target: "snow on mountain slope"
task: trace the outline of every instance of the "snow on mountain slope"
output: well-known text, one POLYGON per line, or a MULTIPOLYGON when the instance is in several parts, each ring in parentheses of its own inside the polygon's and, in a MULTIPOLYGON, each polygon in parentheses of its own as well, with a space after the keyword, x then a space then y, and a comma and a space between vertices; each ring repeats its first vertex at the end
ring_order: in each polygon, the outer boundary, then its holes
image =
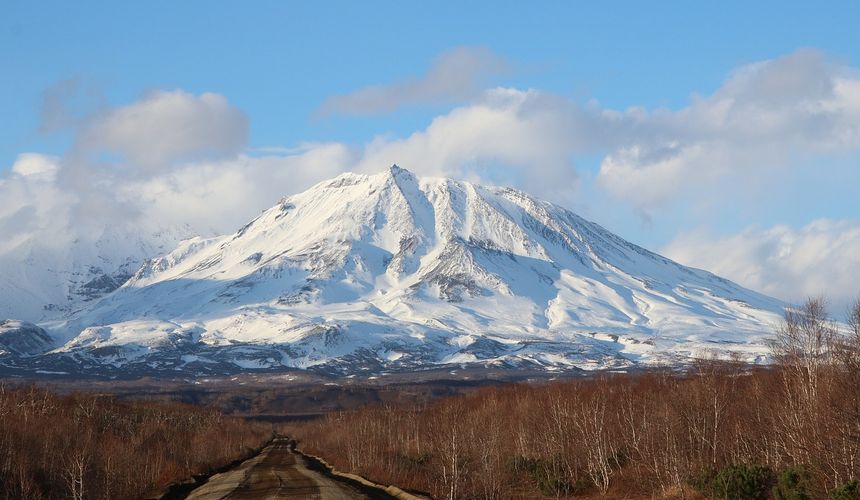
POLYGON ((48 325, 59 347, 47 357, 75 360, 85 366, 189 371, 201 373, 263 369, 308 368, 344 373, 433 367, 448 364, 480 363, 489 365, 595 369, 627 367, 642 363, 677 362, 711 351, 736 352, 750 360, 761 360, 767 351, 765 343, 782 309, 781 303, 706 272, 685 267, 632 244, 562 208, 508 188, 483 187, 447 179, 418 178, 395 166, 375 176, 346 174, 284 199, 232 235, 186 241, 169 254, 147 261, 121 288, 65 321, 48 325))
POLYGON ((37 322, 60 318, 111 292, 124 283, 147 258, 164 253, 192 234, 190 230, 134 227, 113 227, 91 233, 49 234, 40 239, 28 239, 0 253, 0 318, 16 318, 37 322))

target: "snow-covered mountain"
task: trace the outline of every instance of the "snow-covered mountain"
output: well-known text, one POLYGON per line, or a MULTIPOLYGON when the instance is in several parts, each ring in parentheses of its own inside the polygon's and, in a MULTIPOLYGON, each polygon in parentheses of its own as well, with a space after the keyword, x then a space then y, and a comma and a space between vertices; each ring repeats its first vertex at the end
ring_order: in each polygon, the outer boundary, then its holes
POLYGON ((468 364, 556 369, 609 369, 658 362, 676 363, 712 351, 737 353, 751 361, 764 359, 767 341, 784 305, 705 271, 687 268, 628 242, 565 209, 510 188, 485 187, 449 179, 419 178, 396 166, 376 175, 345 174, 282 200, 235 233, 221 237, 189 239, 167 255, 147 261, 119 289, 64 321, 43 325, 54 339, 53 351, 26 359, 31 366, 78 367, 88 370, 224 373, 253 369, 311 368, 336 373, 374 372, 468 364))

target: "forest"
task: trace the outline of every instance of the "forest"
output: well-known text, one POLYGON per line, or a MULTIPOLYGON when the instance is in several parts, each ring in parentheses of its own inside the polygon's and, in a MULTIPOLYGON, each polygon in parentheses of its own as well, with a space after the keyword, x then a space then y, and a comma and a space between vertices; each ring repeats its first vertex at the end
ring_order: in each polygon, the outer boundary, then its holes
POLYGON ((811 299, 803 307, 788 312, 772 346, 777 365, 757 368, 735 361, 701 359, 684 371, 655 370, 637 374, 605 374, 574 380, 483 388, 467 394, 438 399, 420 407, 389 404, 330 414, 321 419, 289 426, 304 450, 324 456, 338 467, 382 482, 429 493, 438 499, 556 497, 786 499, 821 498, 860 499, 860 304, 850 310, 847 333, 829 319, 823 300, 811 299))
POLYGON ((120 402, 111 397, 88 394, 61 395, 36 387, 12 387, 0 385, 0 497, 12 499, 133 499, 156 493, 169 483, 207 472, 253 453, 271 437, 271 425, 223 416, 217 411, 188 405, 145 402, 120 402))

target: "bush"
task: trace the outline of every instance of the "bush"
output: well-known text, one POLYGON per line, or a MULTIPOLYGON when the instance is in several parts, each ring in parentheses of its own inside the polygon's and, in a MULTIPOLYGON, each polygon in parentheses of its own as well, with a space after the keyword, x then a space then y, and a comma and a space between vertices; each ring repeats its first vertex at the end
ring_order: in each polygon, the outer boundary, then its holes
POLYGON ((530 476, 541 493, 548 496, 571 495, 579 492, 588 487, 588 482, 581 480, 572 483, 558 473, 556 471, 552 464, 540 459, 534 458, 528 458, 519 456, 513 459, 510 465, 510 468, 517 471, 524 471, 530 476))
POLYGON ((809 492, 810 488, 810 477, 807 471, 802 468, 790 468, 783 471, 778 475, 776 484, 773 488, 772 493, 774 500, 810 500, 812 497, 809 492))
POLYGON ((853 480, 832 491, 830 495, 830 500, 860 500, 860 482, 853 480))
POLYGON ((398 459, 401 465, 408 467, 424 466, 429 463, 432 458, 432 454, 425 452, 413 455, 409 454, 399 454, 398 459))
POLYGON ((727 466, 716 473, 710 472, 693 481, 692 485, 702 494, 712 498, 738 500, 754 500, 767 499, 770 490, 774 483, 774 473, 769 467, 758 465, 737 464, 727 466))

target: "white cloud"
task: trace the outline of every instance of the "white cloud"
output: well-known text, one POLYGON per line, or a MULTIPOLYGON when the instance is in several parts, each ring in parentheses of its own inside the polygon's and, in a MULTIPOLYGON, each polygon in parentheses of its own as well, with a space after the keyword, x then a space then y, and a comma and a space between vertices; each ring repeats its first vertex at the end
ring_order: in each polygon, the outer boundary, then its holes
POLYGON ((9 173, 0 180, 0 232, 3 236, 0 240, 0 255, 12 251, 35 234, 41 234, 47 244, 63 239, 57 237, 58 232, 62 234, 65 223, 63 206, 68 204, 76 197, 59 188, 56 183, 56 173, 59 167, 57 158, 38 154, 21 154, 13 165, 9 173))
POLYGON ((219 158, 233 156, 246 146, 248 131, 248 119, 242 112, 233 106, 222 95, 207 93, 196 96, 180 90, 172 91, 157 91, 132 104, 112 109, 92 119, 79 136, 79 146, 95 152, 108 152, 118 154, 134 165, 148 169, 161 169, 177 161, 205 158, 219 158))
POLYGON ((456 47, 441 54, 433 62, 428 70, 421 78, 406 80, 386 85, 369 86, 350 93, 331 97, 322 104, 317 113, 325 115, 333 113, 352 114, 373 114, 393 111, 403 106, 424 103, 444 103, 472 98, 480 94, 489 77, 505 72, 510 67, 506 61, 486 47, 456 47))
MULTIPOLYGON (((860 73, 854 68, 837 64, 818 51, 805 49, 776 59, 746 65, 734 71, 718 90, 707 96, 694 96, 689 105, 679 110, 630 108, 621 111, 604 108, 595 102, 582 106, 570 100, 535 90, 496 89, 473 98, 472 102, 434 120, 428 128, 401 139, 382 138, 369 145, 360 169, 378 168, 375 163, 399 162, 410 168, 446 175, 481 172, 486 179, 489 166, 505 165, 500 181, 517 183, 543 194, 552 191, 560 180, 569 187, 574 173, 569 157, 576 154, 604 154, 597 177, 598 186, 614 197, 649 213, 678 201, 715 197, 715 184, 721 187, 718 197, 727 198, 763 177, 823 156, 860 149, 860 73)), ((457 93, 442 91, 448 83, 455 89, 473 88, 468 77, 450 84, 447 67, 459 67, 449 60, 466 61, 469 57, 450 57, 454 52, 441 56, 423 79, 364 89, 326 102, 325 109, 359 113, 386 110, 411 102, 457 93)))
POLYGON ((510 89, 496 89, 487 92, 482 99, 435 118, 427 128, 402 139, 378 138, 367 146, 357 166, 358 171, 377 172, 382 166, 396 163, 422 175, 477 179, 491 182, 517 185, 546 194, 553 192, 569 192, 576 186, 576 176, 570 157, 575 142, 567 139, 568 117, 553 106, 548 97, 534 91, 521 91, 510 89))
MULTIPOLYGON (((186 226, 189 215, 166 208, 170 201, 147 198, 145 192, 134 187, 186 168, 188 160, 235 158, 245 145, 248 119, 221 96, 213 94, 192 95, 181 91, 153 93, 130 105, 69 114, 65 101, 74 98, 73 88, 64 85, 63 90, 43 105, 43 131, 69 130, 74 136, 74 146, 60 158, 33 153, 21 154, 11 168, 0 176, 0 299, 0 316, 11 315, 37 321, 44 317, 43 305, 64 303, 72 292, 68 280, 88 280, 92 269, 101 268, 107 273, 128 272, 142 259, 168 250, 180 239, 194 234, 186 226)), ((204 206, 219 207, 218 191, 210 199, 198 201, 198 211, 204 206)), ((212 209, 213 219, 224 213, 212 209)), ((205 234, 210 228, 202 227, 198 231, 205 234)))
POLYGON ((77 189, 75 185, 63 182, 60 175, 65 167, 59 158, 30 153, 20 155, 10 171, 0 178, 0 311, 0 317, 14 317, 37 321, 46 318, 43 307, 49 304, 65 306, 75 289, 93 277, 96 268, 111 274, 121 271, 132 272, 142 259, 170 250, 181 238, 191 236, 191 232, 168 226, 171 221, 155 220, 146 216, 146 207, 129 203, 116 197, 115 180, 102 185, 105 190, 77 189))
POLYGON ((834 64, 818 51, 801 50, 787 56, 739 68, 712 96, 695 97, 689 106, 678 111, 659 110, 642 115, 631 134, 617 133, 618 145, 602 161, 599 177, 600 185, 616 197, 628 200, 641 208, 652 209, 671 202, 675 197, 692 189, 701 192, 711 189, 714 181, 734 179, 739 187, 746 180, 825 155, 860 149, 860 74, 856 69, 834 64))
POLYGON ((24 153, 19 155, 16 161, 12 166, 11 173, 18 176, 41 177, 54 178, 59 167, 57 163, 58 159, 55 157, 45 155, 30 153, 24 153))
POLYGON ((809 296, 825 295, 831 300, 835 313, 841 314, 845 306, 860 294, 860 230, 860 222, 819 219, 799 229, 782 225, 763 230, 749 229, 737 234, 725 236, 715 236, 702 230, 681 234, 661 250, 663 254, 684 264, 706 269, 755 290, 794 302, 799 302, 809 296))
POLYGON ((225 233, 238 229, 260 211, 274 204, 285 195, 301 191, 320 181, 348 170, 354 165, 355 153, 341 143, 308 145, 287 155, 258 157, 243 155, 215 162, 202 162, 186 164, 167 173, 119 186, 118 197, 146 208, 147 216, 156 220, 179 224, 187 224, 203 233, 225 233))
POLYGON ((42 100, 39 112, 40 116, 39 132, 48 133, 77 128, 96 112, 104 106, 104 97, 97 87, 79 78, 71 78, 57 82, 45 89, 42 94, 42 100))
MULTIPOLYGON (((59 159, 36 154, 22 154, 11 171, 0 182, 1 214, 11 214, 23 207, 47 207, 76 231, 98 231, 118 221, 148 220, 167 227, 189 224, 203 233, 231 231, 283 196, 303 190, 314 183, 350 170, 375 173, 396 162, 422 175, 445 175, 527 185, 539 183, 558 189, 572 190, 575 180, 569 159, 570 145, 563 136, 570 127, 559 121, 568 118, 557 110, 553 99, 537 92, 499 89, 488 92, 481 100, 436 118, 427 128, 402 139, 379 137, 363 147, 352 147, 339 143, 308 144, 263 156, 250 156, 240 151, 246 131, 245 118, 222 97, 210 94, 194 96, 181 91, 155 93, 129 105, 104 110, 80 127, 73 149, 59 159), (219 158, 204 159, 214 148, 221 148, 219 158), (121 155, 104 159, 102 151, 121 155), (53 205, 55 199, 65 199, 61 207, 53 205), (529 175, 540 170, 541 176, 529 175)), ((32 223, 34 237, 40 225, 32 223)))
MULTIPOLYGON (((616 199, 624 200, 647 214, 674 204, 696 203, 717 206, 741 195, 747 196, 767 178, 827 156, 860 149, 860 74, 856 69, 831 62, 820 52, 804 49, 777 59, 747 65, 733 72, 718 90, 707 96, 694 96, 689 105, 679 110, 630 108, 621 111, 604 108, 594 101, 584 106, 565 98, 535 90, 497 89, 486 91, 471 102, 433 120, 427 128, 403 138, 380 137, 368 145, 357 168, 367 172, 395 162, 424 174, 473 178, 517 185, 552 199, 570 199, 576 176, 571 157, 584 154, 604 155, 596 178, 598 187, 616 199)), ((401 102, 384 92, 389 87, 377 88, 381 101, 401 102)))
MULTIPOLYGON (((99 112, 79 127, 74 150, 55 162, 61 165, 54 188, 79 199, 69 210, 72 221, 148 218, 169 226, 188 223, 202 231, 228 231, 281 197, 344 171, 376 172, 395 162, 422 175, 448 176, 518 186, 543 197, 569 202, 578 185, 572 158, 579 154, 606 154, 597 182, 609 192, 644 208, 655 207, 688 192, 709 193, 719 181, 728 191, 739 188, 724 180, 747 176, 768 162, 772 167, 792 156, 853 149, 860 146, 860 80, 852 70, 830 64, 818 52, 802 51, 787 57, 741 68, 713 95, 697 99, 680 111, 610 110, 593 103, 583 106, 564 98, 535 90, 493 89, 435 119, 425 128, 403 138, 380 136, 361 148, 337 143, 311 144, 284 150, 268 150, 251 157, 243 152, 248 125, 244 114, 217 94, 192 95, 182 91, 155 92, 131 104, 99 112)), ((439 68, 456 67, 444 61, 473 57, 455 52, 440 58, 439 68)), ((31 160, 22 157, 16 170, 40 168, 31 160)), ((445 75, 438 67, 428 73, 445 75)))
POLYGON ((140 179, 121 181, 114 189, 118 196, 159 220, 188 223, 193 227, 222 232, 233 230, 284 195, 301 191, 315 183, 347 171, 377 173, 394 162, 424 176, 446 176, 521 186, 544 196, 559 197, 570 194, 576 188, 576 178, 570 156, 574 142, 565 140, 568 116, 559 112, 555 99, 537 92, 498 89, 487 92, 482 99, 434 119, 428 127, 405 138, 378 137, 363 147, 350 147, 341 143, 309 144, 260 156, 239 155, 221 160, 185 163, 140 179))

